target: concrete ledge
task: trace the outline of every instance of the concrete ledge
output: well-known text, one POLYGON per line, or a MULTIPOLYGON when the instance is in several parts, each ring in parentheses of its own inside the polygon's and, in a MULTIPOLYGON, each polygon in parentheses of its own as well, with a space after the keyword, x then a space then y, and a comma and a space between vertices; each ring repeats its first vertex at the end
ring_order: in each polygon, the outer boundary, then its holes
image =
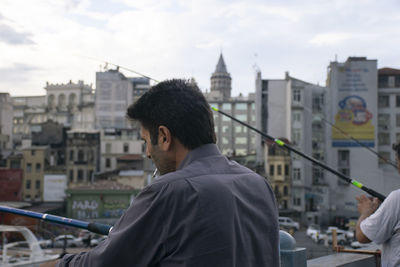
POLYGON ((374 255, 361 254, 351 253, 338 253, 318 258, 312 259, 307 261, 307 267, 332 267, 336 266, 347 267, 376 267, 376 260, 374 255))

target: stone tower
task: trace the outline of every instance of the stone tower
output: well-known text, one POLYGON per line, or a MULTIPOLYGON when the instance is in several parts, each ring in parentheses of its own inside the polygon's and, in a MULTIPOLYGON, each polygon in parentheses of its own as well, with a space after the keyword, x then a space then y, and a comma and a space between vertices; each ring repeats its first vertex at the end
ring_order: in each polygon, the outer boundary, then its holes
POLYGON ((221 53, 215 70, 211 77, 211 93, 215 94, 215 93, 219 92, 220 97, 224 100, 228 100, 230 98, 231 94, 231 77, 227 70, 223 57, 222 53, 221 53))

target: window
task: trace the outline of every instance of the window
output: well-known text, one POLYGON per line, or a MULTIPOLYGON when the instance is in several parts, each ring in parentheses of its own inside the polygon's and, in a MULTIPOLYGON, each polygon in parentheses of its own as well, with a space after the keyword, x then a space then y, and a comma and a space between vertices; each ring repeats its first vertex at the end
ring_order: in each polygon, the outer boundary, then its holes
MULTIPOLYGON (((389 130, 390 128, 390 114, 379 114, 378 117, 378 126, 379 130, 389 130)), ((396 117, 396 121, 397 120, 400 118, 396 117)), ((396 122, 397 124, 397 121, 396 122)))
POLYGON ((277 165, 277 175, 282 175, 282 165, 277 165))
POLYGON ((222 144, 226 144, 224 145, 229 144, 229 141, 227 137, 222 137, 222 144))
POLYGON ((299 198, 293 198, 293 204, 297 206, 300 206, 301 204, 301 199, 299 198))
POLYGON ((247 144, 247 138, 245 137, 239 137, 235 138, 235 144, 247 144))
POLYGON ((240 120, 241 121, 245 121, 243 122, 247 121, 247 114, 238 114, 237 116, 236 114, 236 119, 240 120))
POLYGON ((293 92, 293 101, 296 102, 300 102, 301 100, 301 93, 300 89, 294 89, 293 92))
POLYGON ((274 165, 271 164, 269 169, 269 173, 270 175, 274 175, 274 165))
POLYGON ((284 175, 287 176, 289 175, 289 165, 287 164, 285 164, 284 169, 284 175))
POLYGON ((379 96, 378 97, 378 107, 381 108, 389 107, 389 96, 387 95, 381 95, 379 96))
POLYGON ((40 163, 36 163, 36 172, 40 172, 41 170, 41 164, 40 163))
POLYGON ((396 95, 396 107, 400 107, 400 95, 396 95))
POLYGON ((394 88, 395 86, 395 76, 389 76, 388 79, 388 87, 390 88, 394 88))
POLYGON ((235 107, 237 111, 238 110, 247 110, 247 103, 236 103, 235 107))
POLYGON ((222 117, 222 121, 226 121, 224 122, 228 121, 230 121, 232 120, 228 117, 224 115, 222 117))
POLYGON ((400 114, 396 114, 396 127, 400 127, 400 114))
POLYGON ((83 162, 84 160, 84 154, 83 150, 79 150, 78 153, 78 162, 83 162))
POLYGON ((71 150, 69 152, 69 159, 70 161, 74 161, 74 152, 75 151, 71 150))
POLYGON ((40 180, 36 180, 35 185, 35 187, 38 191, 40 188, 40 180))
POLYGON ((301 139, 301 130, 299 129, 293 129, 292 138, 292 139, 294 143, 295 144, 299 144, 301 139))
POLYGON ((105 148, 106 152, 107 153, 111 153, 111 144, 110 143, 106 143, 106 150, 105 148))
POLYGON ((10 163, 10 168, 13 169, 19 169, 21 166, 21 161, 19 160, 11 160, 10 163))
POLYGON ((124 143, 123 147, 123 151, 124 153, 128 153, 129 151, 129 144, 128 143, 124 143))
POLYGON ((110 158, 106 158, 106 165, 105 163, 106 167, 106 168, 110 168, 111 166, 111 159, 110 158))
MULTIPOLYGON (((338 150, 338 162, 339 172, 347 176, 350 176, 350 154, 349 150, 338 150)), ((339 183, 337 184, 341 185, 343 184, 339 183)))
POLYGON ((31 180, 26 180, 26 189, 31 189, 31 180))
POLYGON ((300 168, 293 168, 293 180, 297 181, 301 180, 301 172, 300 168))
POLYGON ((78 170, 78 173, 77 178, 78 182, 82 182, 83 180, 84 173, 83 170, 78 170))
POLYGON ((284 186, 283 191, 284 196, 287 196, 288 194, 288 187, 286 186, 284 186))
POLYGON ((338 150, 338 165, 341 166, 349 166, 350 164, 350 160, 349 162, 350 157, 349 154, 350 156, 349 150, 338 150))
POLYGON ((274 191, 274 193, 276 196, 279 195, 279 186, 275 186, 274 191))
POLYGON ((378 134, 378 144, 381 145, 390 145, 390 133, 384 133, 382 132, 378 134))
POLYGON ((69 181, 72 182, 73 182, 74 176, 74 172, 75 171, 71 170, 69 172, 69 181))
POLYGON ((296 121, 301 122, 301 113, 299 112, 293 112, 293 121, 296 121))
POLYGON ((222 109, 225 110, 231 110, 231 103, 223 103, 222 105, 222 109))
POLYGON ((32 172, 32 164, 31 163, 27 163, 26 166, 26 170, 28 173, 32 172))

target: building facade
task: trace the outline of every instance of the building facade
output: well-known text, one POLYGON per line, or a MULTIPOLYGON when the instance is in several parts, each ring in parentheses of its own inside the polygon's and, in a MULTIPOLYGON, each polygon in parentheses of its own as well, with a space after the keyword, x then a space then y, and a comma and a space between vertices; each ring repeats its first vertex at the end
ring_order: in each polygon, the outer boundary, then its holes
POLYGON ((125 129, 133 127, 131 122, 126 117, 126 111, 129 106, 146 91, 150 88, 150 81, 146 78, 128 78, 117 69, 115 70, 110 70, 103 72, 96 72, 96 94, 95 101, 96 123, 96 129, 105 129, 109 128, 116 129, 125 129))
POLYGON ((45 100, 48 119, 50 119, 72 129, 94 129, 94 91, 91 85, 84 84, 81 80, 76 83, 71 82, 64 84, 51 84, 47 83, 44 89, 46 90, 46 96, 45 100))
POLYGON ((6 164, 6 157, 11 153, 12 147, 12 143, 13 133, 12 129, 13 125, 13 110, 12 99, 8 93, 0 93, 0 167, 4 167, 6 164))
MULTIPOLYGON (((324 130, 320 124, 325 112, 323 108, 326 90, 325 88, 291 77, 287 72, 284 79, 263 79, 260 71, 256 77, 256 91, 257 99, 256 103, 257 125, 271 136, 288 140, 292 146, 306 154, 316 156, 320 161, 325 161, 325 148, 324 143, 320 143, 324 138, 324 130)), ((323 216, 321 211, 328 208, 328 192, 323 171, 305 159, 292 153, 290 161, 289 173, 291 173, 291 199, 289 207, 297 212, 300 220, 305 223, 315 222, 320 223, 323 216)), ((271 165, 265 142, 262 138, 258 137, 256 142, 257 152, 257 161, 263 161, 266 168, 267 176, 271 174, 271 165)), ((273 156, 270 160, 275 161, 277 157, 273 156)))
MULTIPOLYGON (((254 127, 256 122, 255 103, 255 94, 249 94, 248 98, 241 95, 235 97, 231 97, 231 78, 227 70, 222 54, 221 53, 215 71, 210 78, 211 88, 210 92, 205 93, 205 96, 210 106, 215 107, 254 127)), ((216 137, 217 137, 217 145, 223 154, 229 156, 243 156, 251 154, 255 154, 255 133, 246 127, 217 112, 213 111, 216 137)))
MULTIPOLYGON (((380 159, 376 154, 378 153, 385 158, 394 162, 396 158, 391 150, 391 145, 396 142, 396 137, 399 131, 396 120, 400 110, 396 103, 396 99, 400 98, 399 81, 396 82, 396 70, 390 69, 382 69, 379 73, 377 67, 377 60, 371 60, 364 57, 350 57, 344 62, 331 62, 328 69, 327 88, 329 86, 327 107, 329 118, 335 127, 328 127, 327 132, 326 145, 330 152, 327 156, 327 163, 346 175, 385 195, 394 189, 400 187, 400 180, 396 168, 387 161, 380 159)), ((355 196, 365 193, 331 175, 329 182, 331 191, 330 206, 331 215, 339 217, 348 217, 356 214, 357 210, 355 196)))
POLYGON ((68 180, 68 186, 71 187, 81 184, 93 182, 95 173, 99 172, 100 168, 100 157, 99 159, 100 151, 100 133, 96 130, 72 130, 67 132, 66 165, 68 180))
POLYGON ((43 194, 44 172, 45 166, 47 162, 46 159, 48 159, 48 146, 33 146, 28 148, 23 149, 23 163, 22 168, 24 172, 23 185, 22 193, 24 201, 43 201, 43 194))
POLYGON ((144 152, 144 142, 140 138, 140 133, 139 129, 136 128, 132 129, 106 129, 101 132, 101 152, 100 171, 103 172, 115 170, 120 168, 118 162, 130 155, 142 155, 144 152))

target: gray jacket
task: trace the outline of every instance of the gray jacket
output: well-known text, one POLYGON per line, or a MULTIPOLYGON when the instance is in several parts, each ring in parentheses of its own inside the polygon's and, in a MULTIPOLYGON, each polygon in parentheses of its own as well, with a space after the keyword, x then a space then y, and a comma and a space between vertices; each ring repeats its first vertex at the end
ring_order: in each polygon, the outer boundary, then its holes
POLYGON ((279 230, 275 200, 271 189, 263 177, 221 155, 216 145, 208 144, 193 150, 189 153, 176 171, 162 176, 140 192, 133 203, 115 225, 108 238, 91 251, 73 255, 66 255, 57 266, 154 266, 165 267, 169 266, 206 267, 216 266, 221 267, 241 266, 246 267, 279 266, 279 230))

